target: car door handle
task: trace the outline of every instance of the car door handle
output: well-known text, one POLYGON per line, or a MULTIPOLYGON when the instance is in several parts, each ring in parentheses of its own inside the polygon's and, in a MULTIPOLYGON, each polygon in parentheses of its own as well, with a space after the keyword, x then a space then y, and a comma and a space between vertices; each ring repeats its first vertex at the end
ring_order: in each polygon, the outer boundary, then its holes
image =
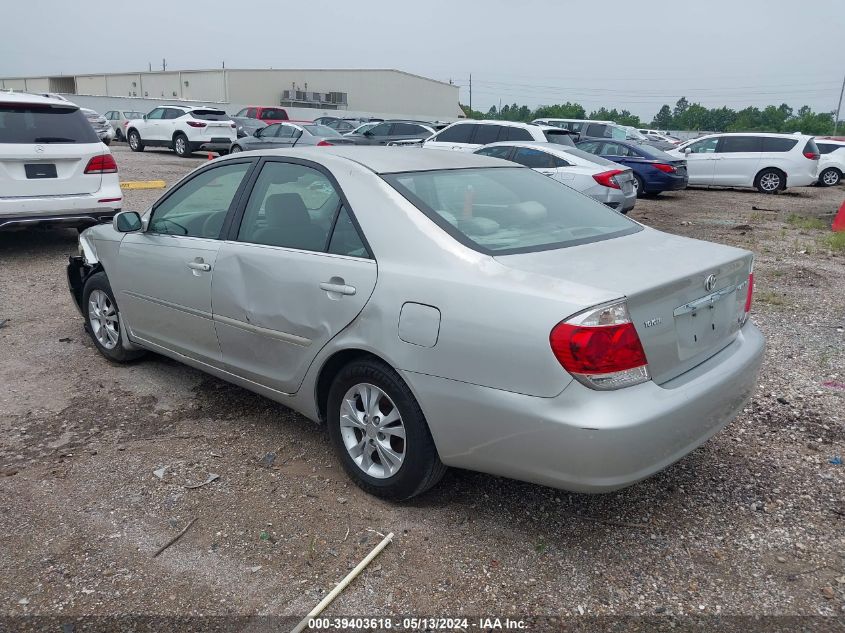
POLYGON ((332 293, 337 293, 343 295, 356 295, 356 287, 351 286, 340 283, 322 282, 318 286, 323 290, 332 293))
POLYGON ((207 272, 211 270, 211 265, 203 262, 202 259, 198 261, 193 261, 187 262, 187 267, 193 270, 198 271, 202 271, 207 272))

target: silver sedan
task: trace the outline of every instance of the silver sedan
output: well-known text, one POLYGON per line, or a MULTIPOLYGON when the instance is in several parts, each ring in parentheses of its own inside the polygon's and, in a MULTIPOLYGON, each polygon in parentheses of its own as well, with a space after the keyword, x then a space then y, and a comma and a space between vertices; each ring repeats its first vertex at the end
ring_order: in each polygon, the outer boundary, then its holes
POLYGON ((68 265, 69 287, 97 349, 112 361, 124 363, 149 351, 165 355, 282 403, 326 425, 337 456, 352 479, 370 493, 393 499, 407 499, 433 486, 450 465, 577 491, 598 492, 624 487, 657 472, 703 443, 733 418, 753 392, 764 347, 762 335, 748 318, 753 284, 751 252, 667 234, 648 228, 533 170, 488 156, 397 148, 337 147, 251 152, 209 161, 184 178, 142 215, 128 210, 80 235, 80 252, 68 265))

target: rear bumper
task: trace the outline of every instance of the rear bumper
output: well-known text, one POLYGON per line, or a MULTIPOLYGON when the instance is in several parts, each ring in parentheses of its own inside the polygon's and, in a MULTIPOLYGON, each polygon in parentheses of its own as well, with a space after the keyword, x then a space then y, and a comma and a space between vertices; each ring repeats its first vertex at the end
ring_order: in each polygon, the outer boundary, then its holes
POLYGON ((649 179, 645 180, 645 191, 650 192, 673 191, 685 189, 688 185, 688 175, 678 176, 680 175, 663 174, 661 173, 661 177, 649 179))
POLYGON ((214 138, 208 141, 200 141, 192 142, 191 146, 197 149, 213 151, 219 151, 221 150, 228 151, 232 144, 238 139, 231 139, 222 137, 220 138, 214 138))
POLYGON ((38 224, 65 224, 71 226, 83 226, 108 221, 121 209, 123 198, 119 186, 116 181, 113 186, 105 187, 93 194, 66 196, 52 196, 17 198, 0 198, 0 230, 15 228, 24 228, 38 224), (118 199, 110 202, 98 202, 105 199, 118 199))
POLYGON ((806 174, 788 174, 786 186, 789 187, 794 187, 809 186, 818 181, 818 173, 808 173, 806 174))
POLYGON ((730 345, 697 367, 662 386, 649 382, 616 391, 593 391, 573 380, 556 398, 534 397, 403 371, 423 409, 443 463, 450 465, 579 492, 605 492, 624 487, 658 472, 695 449, 731 421, 754 392, 765 343, 759 330, 749 321, 730 345))

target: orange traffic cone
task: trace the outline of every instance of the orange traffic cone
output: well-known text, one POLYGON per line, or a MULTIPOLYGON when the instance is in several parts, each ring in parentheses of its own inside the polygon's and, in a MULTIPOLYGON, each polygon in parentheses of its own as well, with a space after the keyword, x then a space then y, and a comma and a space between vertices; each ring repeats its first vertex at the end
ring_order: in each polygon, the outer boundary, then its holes
POLYGON ((207 159, 209 160, 213 160, 213 153, 210 151, 208 151, 207 159))
POLYGON ((845 201, 844 201, 833 221, 832 226, 832 230, 835 232, 840 232, 845 231, 845 201))

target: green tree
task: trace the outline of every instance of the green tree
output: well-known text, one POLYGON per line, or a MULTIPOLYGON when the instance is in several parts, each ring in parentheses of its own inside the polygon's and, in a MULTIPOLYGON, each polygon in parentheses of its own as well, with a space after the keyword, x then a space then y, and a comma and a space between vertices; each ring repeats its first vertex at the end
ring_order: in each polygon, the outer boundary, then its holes
POLYGON ((686 111, 689 107, 689 103, 686 97, 681 97, 676 103, 676 105, 673 111, 673 115, 676 119, 686 111))
POLYGON ((654 117, 652 121, 652 126, 658 129, 667 130, 673 127, 673 118, 672 111, 669 105, 664 104, 659 111, 654 117))

